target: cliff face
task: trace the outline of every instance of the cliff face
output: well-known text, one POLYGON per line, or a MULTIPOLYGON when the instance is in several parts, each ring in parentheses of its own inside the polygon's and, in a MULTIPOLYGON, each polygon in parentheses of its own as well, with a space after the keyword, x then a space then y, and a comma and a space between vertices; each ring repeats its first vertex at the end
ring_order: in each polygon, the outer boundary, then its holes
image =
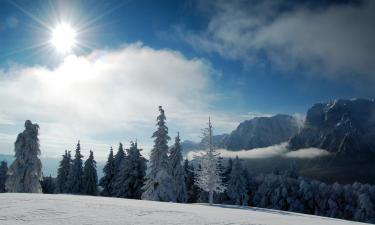
MULTIPOLYGON (((248 150, 256 148, 266 147, 288 141, 290 138, 298 132, 299 128, 297 120, 293 117, 288 115, 277 115, 270 117, 257 117, 240 123, 238 127, 229 134, 215 135, 213 137, 213 143, 216 148, 223 148, 234 151, 239 150, 248 150)), ((183 147, 188 151, 194 149, 203 149, 204 139, 199 143, 188 141, 183 142, 183 147)))
POLYGON ((294 135, 298 132, 299 127, 297 122, 295 118, 291 116, 287 115, 277 115, 270 117, 259 117, 249 120, 243 122, 229 135, 226 147, 231 150, 251 149, 270 146, 276 144, 287 141, 294 135))
POLYGON ((324 104, 316 104, 308 110, 304 126, 299 133, 292 137, 289 143, 289 149, 296 149, 310 147, 315 147, 324 149, 332 153, 340 155, 350 155, 375 154, 375 104, 374 100, 352 99, 354 100, 336 100, 332 102, 324 104))

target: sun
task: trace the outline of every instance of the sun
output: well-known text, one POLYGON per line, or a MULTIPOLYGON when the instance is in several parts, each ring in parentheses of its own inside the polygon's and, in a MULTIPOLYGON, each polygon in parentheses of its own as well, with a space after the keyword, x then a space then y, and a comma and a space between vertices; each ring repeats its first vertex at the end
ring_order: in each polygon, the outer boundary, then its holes
POLYGON ((75 45, 76 43, 76 32, 70 25, 65 23, 62 23, 58 25, 53 29, 52 34, 51 42, 58 52, 62 53, 62 54, 70 52, 75 45))

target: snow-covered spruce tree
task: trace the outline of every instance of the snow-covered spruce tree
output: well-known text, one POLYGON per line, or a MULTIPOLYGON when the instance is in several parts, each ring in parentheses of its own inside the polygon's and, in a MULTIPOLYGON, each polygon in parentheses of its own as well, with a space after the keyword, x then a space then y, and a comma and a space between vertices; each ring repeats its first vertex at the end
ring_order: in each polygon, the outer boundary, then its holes
POLYGON ((83 173, 83 162, 82 160, 83 156, 81 155, 80 148, 80 142, 78 141, 77 147, 75 152, 75 156, 72 162, 72 164, 69 171, 68 186, 68 193, 76 194, 80 194, 82 189, 83 173))
POLYGON ((100 179, 99 184, 103 189, 101 192, 101 195, 104 196, 111 196, 112 190, 112 182, 115 174, 114 161, 113 148, 111 147, 107 162, 103 169, 104 176, 100 179))
POLYGON ((38 124, 33 124, 29 119, 25 123, 25 130, 19 134, 15 143, 15 159, 8 171, 9 178, 8 176, 6 183, 6 191, 11 192, 41 193, 42 189, 40 183, 41 178, 42 180, 42 164, 38 156, 40 154, 38 134, 39 127, 38 124))
POLYGON ((2 161, 0 165, 0 193, 4 193, 5 191, 5 183, 7 179, 8 175, 7 176, 8 168, 7 163, 6 161, 2 161))
POLYGON ((245 175, 244 170, 238 157, 237 155, 233 163, 231 172, 229 180, 228 179, 227 193, 233 204, 240 205, 246 205, 248 201, 247 186, 247 178, 245 175))
POLYGON ((183 157, 182 156, 182 148, 180 142, 180 138, 179 133, 178 133, 175 139, 175 143, 174 144, 170 150, 169 159, 169 172, 171 175, 173 180, 173 184, 174 192, 176 193, 177 201, 178 202, 183 203, 187 202, 187 192, 186 188, 185 179, 186 175, 183 167, 182 164, 183 157))
POLYGON ((83 178, 82 189, 81 193, 87 195, 91 195, 96 196, 97 194, 97 186, 98 180, 96 168, 96 162, 94 159, 93 151, 90 151, 90 153, 89 157, 85 162, 83 172, 83 178))
POLYGON ((116 176, 113 182, 114 196, 119 197, 135 199, 140 199, 142 194, 142 187, 145 179, 146 173, 146 168, 147 170, 146 164, 147 160, 139 153, 143 149, 138 149, 137 142, 130 142, 131 145, 129 149, 126 149, 127 155, 120 167, 119 172, 116 176))
POLYGON ((168 159, 168 141, 171 139, 168 135, 168 129, 166 125, 166 117, 164 111, 160 105, 159 110, 160 114, 157 118, 157 130, 153 133, 152 137, 154 138, 154 145, 151 151, 150 160, 150 170, 147 176, 145 184, 142 188, 145 191, 142 195, 142 199, 148 200, 174 202, 176 201, 176 195, 173 189, 173 184, 171 175, 169 173, 168 166, 169 168, 168 159))
POLYGON ((219 153, 216 153, 214 148, 213 141, 213 131, 212 124, 209 118, 208 127, 203 130, 203 139, 207 141, 206 146, 207 152, 197 157, 197 159, 201 167, 196 170, 196 179, 195 181, 196 185, 206 192, 208 192, 209 198, 209 204, 212 205, 213 203, 213 197, 214 193, 221 193, 225 191, 226 187, 223 185, 221 176, 222 172, 218 167, 218 159, 219 153))
POLYGON ((68 193, 68 183, 69 173, 72 163, 71 155, 70 151, 68 151, 66 150, 64 155, 62 155, 63 159, 60 162, 60 163, 57 174, 56 188, 56 192, 59 193, 68 193))

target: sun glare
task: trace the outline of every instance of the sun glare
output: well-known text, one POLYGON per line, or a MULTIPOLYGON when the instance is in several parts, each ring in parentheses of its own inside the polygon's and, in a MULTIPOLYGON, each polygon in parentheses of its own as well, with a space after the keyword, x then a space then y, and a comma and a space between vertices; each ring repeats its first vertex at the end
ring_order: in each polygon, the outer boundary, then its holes
POLYGON ((52 45, 56 48, 57 51, 64 54, 70 52, 76 43, 76 32, 70 25, 65 23, 60 23, 62 24, 57 25, 53 31, 52 32, 52 37, 51 41, 52 45))

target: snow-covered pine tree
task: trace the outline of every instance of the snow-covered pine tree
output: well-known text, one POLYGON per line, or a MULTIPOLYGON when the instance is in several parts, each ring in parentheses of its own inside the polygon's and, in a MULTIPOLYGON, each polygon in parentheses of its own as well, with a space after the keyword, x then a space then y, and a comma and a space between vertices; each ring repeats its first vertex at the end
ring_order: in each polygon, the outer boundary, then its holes
POLYGON ((237 205, 247 205, 248 200, 247 187, 247 178, 245 175, 244 170, 238 157, 237 155, 233 163, 231 172, 230 177, 229 181, 228 179, 227 193, 232 202, 237 205))
POLYGON ((114 161, 113 148, 111 147, 107 162, 103 169, 104 176, 100 179, 99 184, 103 189, 101 192, 101 195, 104 196, 111 196, 112 190, 112 182, 115 174, 114 161))
POLYGON ((8 168, 7 163, 6 161, 2 161, 0 165, 0 193, 4 193, 6 191, 5 188, 5 183, 7 179, 8 175, 7 174, 8 168))
POLYGON ((85 162, 83 172, 83 178, 82 189, 81 193, 87 195, 91 195, 96 196, 97 194, 97 186, 98 180, 96 168, 96 162, 94 159, 93 151, 90 150, 90 154, 88 159, 85 162))
POLYGON ((68 183, 69 173, 72 163, 71 155, 70 151, 68 151, 66 150, 64 155, 62 155, 63 159, 60 162, 60 164, 58 170, 56 185, 56 192, 59 193, 68 193, 68 183))
POLYGON ((150 160, 150 170, 147 176, 145 184, 142 188, 144 191, 142 195, 142 199, 148 200, 161 201, 176 201, 176 195, 173 190, 172 179, 168 169, 168 141, 171 139, 168 135, 168 128, 166 125, 166 117, 164 111, 160 105, 159 110, 160 114, 157 118, 157 130, 153 133, 152 137, 154 138, 154 145, 151 151, 150 160))
POLYGON ((225 187, 222 182, 222 179, 220 175, 223 172, 219 170, 218 165, 218 159, 219 153, 216 153, 214 148, 213 141, 213 131, 212 124, 209 118, 208 127, 203 130, 203 140, 207 140, 206 146, 207 152, 197 157, 197 159, 201 167, 196 170, 196 179, 195 181, 196 185, 206 192, 208 192, 209 198, 209 204, 212 205, 213 203, 213 197, 214 193, 221 193, 225 191, 225 187))
POLYGON ((39 127, 38 124, 33 124, 29 119, 25 123, 25 130, 19 134, 15 143, 15 159, 8 171, 9 178, 8 176, 6 183, 6 191, 11 192, 41 193, 42 189, 40 183, 41 178, 42 180, 42 163, 38 157, 40 154, 38 134, 39 127))
POLYGON ((83 162, 82 160, 83 156, 82 156, 80 151, 81 147, 80 146, 80 142, 78 141, 77 147, 75 152, 75 156, 72 162, 72 164, 70 168, 68 182, 68 193, 76 194, 80 194, 82 189, 83 173, 83 162))
POLYGON ((171 175, 173 180, 174 192, 176 193, 177 201, 178 202, 183 203, 187 202, 187 192, 186 188, 185 179, 186 175, 183 167, 181 163, 183 159, 182 154, 182 148, 180 143, 180 139, 179 132, 175 138, 175 142, 173 146, 170 150, 169 159, 169 172, 171 175))
POLYGON ((140 154, 141 149, 138 148, 137 143, 132 141, 129 149, 126 149, 127 153, 127 157, 126 158, 121 165, 118 173, 113 182, 114 196, 119 197, 135 199, 140 199, 142 194, 142 187, 145 179, 146 173, 146 168, 147 170, 146 164, 147 160, 140 154))

